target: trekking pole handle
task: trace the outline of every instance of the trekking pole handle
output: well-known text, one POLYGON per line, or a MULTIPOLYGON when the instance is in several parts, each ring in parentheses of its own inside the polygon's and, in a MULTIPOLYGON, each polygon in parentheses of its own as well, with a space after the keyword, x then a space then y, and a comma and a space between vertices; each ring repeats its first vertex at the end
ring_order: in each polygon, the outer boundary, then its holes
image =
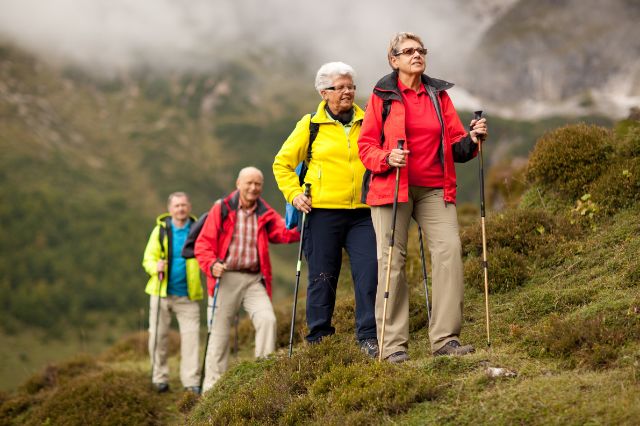
MULTIPOLYGON (((477 110, 479 111, 474 111, 474 118, 476 121, 482 118, 483 111, 481 110, 477 110)), ((485 140, 484 139, 484 135, 477 135, 477 138, 481 141, 485 140)), ((472 129, 471 124, 469 127, 469 131, 473 130, 472 129)))
POLYGON ((398 142, 398 149, 402 150, 405 142, 405 140, 399 139, 398 142))
POLYGON ((307 198, 308 197, 310 196, 310 191, 311 183, 305 183, 305 187, 304 194, 307 198))

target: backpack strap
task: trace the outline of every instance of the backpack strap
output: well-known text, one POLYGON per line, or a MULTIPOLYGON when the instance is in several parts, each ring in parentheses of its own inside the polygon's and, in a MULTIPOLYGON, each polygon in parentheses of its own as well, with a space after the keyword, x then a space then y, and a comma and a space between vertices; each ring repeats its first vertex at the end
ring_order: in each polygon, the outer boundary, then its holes
POLYGON ((385 142, 384 127, 385 123, 390 111, 391 105, 391 99, 384 99, 383 102, 382 115, 381 134, 380 138, 381 142, 381 144, 385 142))
POLYGON ((307 154, 306 160, 307 164, 311 161, 312 155, 312 146, 318 134, 320 125, 319 123, 315 123, 311 121, 316 113, 315 111, 310 114, 309 133, 309 138, 307 154))
POLYGON ((161 258, 164 259, 165 257, 164 252, 165 254, 164 245, 164 238, 167 236, 168 232, 167 227, 172 225, 170 223, 171 218, 169 217, 168 217, 164 219, 165 225, 164 227, 160 226, 158 239, 159 237, 159 242, 161 250, 161 258))

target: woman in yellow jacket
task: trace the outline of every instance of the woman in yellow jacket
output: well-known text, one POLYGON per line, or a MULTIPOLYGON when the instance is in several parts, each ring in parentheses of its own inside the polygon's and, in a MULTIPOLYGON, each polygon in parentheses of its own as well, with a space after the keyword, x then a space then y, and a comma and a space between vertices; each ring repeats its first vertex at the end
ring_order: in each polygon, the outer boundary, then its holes
POLYGON ((350 259, 355 295, 356 336, 362 351, 375 358, 378 348, 376 335, 375 304, 377 280, 376 240, 368 205, 361 203, 361 187, 365 169, 359 158, 357 144, 364 113, 354 102, 356 87, 354 83, 355 73, 352 67, 341 62, 332 62, 323 65, 317 72, 315 86, 322 99, 315 113, 303 116, 274 159, 273 170, 279 188, 288 202, 300 211, 307 213, 303 246, 309 269, 306 312, 309 334, 305 337, 309 343, 317 343, 325 336, 333 334, 335 330, 331 323, 342 259, 342 248, 346 249, 350 259), (307 157, 311 130, 315 125, 319 129, 313 142, 305 182, 311 184, 311 197, 305 196, 294 168, 307 157))

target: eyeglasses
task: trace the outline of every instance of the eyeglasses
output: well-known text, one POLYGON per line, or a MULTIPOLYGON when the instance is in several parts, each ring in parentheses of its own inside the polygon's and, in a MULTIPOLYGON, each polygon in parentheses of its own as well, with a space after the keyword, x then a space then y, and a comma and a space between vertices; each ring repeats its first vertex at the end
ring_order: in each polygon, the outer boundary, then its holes
POLYGON ((325 88, 324 90, 327 90, 341 92, 352 91, 356 91, 356 85, 346 85, 344 86, 336 86, 338 87, 333 86, 325 88))
POLYGON ((412 47, 410 48, 406 48, 402 50, 398 51, 394 53, 394 56, 404 55, 413 56, 415 52, 417 52, 422 56, 426 56, 428 52, 429 51, 425 48, 417 47, 418 48, 412 47))

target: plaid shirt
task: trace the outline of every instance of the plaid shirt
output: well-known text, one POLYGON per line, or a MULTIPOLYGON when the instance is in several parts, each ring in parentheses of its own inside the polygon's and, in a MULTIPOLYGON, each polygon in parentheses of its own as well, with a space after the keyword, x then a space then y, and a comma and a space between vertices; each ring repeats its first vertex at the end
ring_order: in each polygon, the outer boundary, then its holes
POLYGON ((240 205, 237 211, 237 219, 225 262, 227 270, 236 271, 250 271, 254 272, 260 270, 260 265, 258 256, 257 239, 258 221, 256 212, 257 203, 252 208, 246 209, 240 205))

